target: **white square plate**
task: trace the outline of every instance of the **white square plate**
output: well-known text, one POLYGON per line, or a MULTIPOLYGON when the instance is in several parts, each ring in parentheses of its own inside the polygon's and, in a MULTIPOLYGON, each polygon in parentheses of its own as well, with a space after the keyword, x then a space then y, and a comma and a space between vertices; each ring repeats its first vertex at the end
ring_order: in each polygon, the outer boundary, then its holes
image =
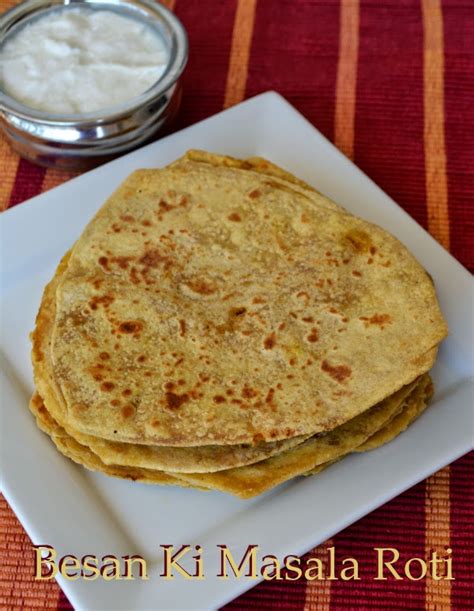
POLYGON ((269 92, 94 170, 1 215, 2 259, 2 383, 1 474, 4 494, 35 544, 52 544, 60 554, 140 554, 149 561, 149 581, 58 581, 76 609, 197 609, 218 607, 257 583, 250 578, 219 580, 217 544, 226 543, 237 558, 249 544, 259 544, 261 554, 301 554, 468 451, 472 444, 472 283, 469 273, 278 94, 269 92), (61 456, 46 436, 39 431, 26 406, 33 390, 28 333, 32 328, 42 289, 53 273, 60 258, 80 234, 88 220, 125 177, 135 168, 164 166, 191 148, 199 148, 240 157, 261 155, 290 170, 351 211, 388 229, 407 245, 434 278, 451 334, 442 346, 434 373, 436 392, 433 404, 409 430, 391 443, 375 451, 349 457, 314 478, 299 478, 249 502, 218 493, 142 485, 87 472, 61 456), (172 582, 159 577, 162 558, 160 543, 202 545, 206 579, 199 581, 184 580, 179 574, 172 582))

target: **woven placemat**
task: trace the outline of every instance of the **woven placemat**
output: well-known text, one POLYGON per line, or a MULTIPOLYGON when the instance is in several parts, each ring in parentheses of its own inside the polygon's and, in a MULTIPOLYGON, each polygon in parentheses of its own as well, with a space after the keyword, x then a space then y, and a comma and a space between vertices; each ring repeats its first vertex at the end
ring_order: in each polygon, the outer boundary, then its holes
MULTIPOLYGON (((470 270, 474 269, 473 171, 474 9, 471 0, 463 2, 451 0, 365 0, 180 0, 166 2, 182 20, 189 33, 191 54, 185 77, 182 109, 174 128, 179 129, 211 115, 250 96, 272 88, 281 93, 470 270)), ((261 583, 228 606, 233 609, 473 609, 472 579, 474 454, 469 455, 424 481, 309 553, 325 560, 328 547, 335 546, 340 557, 355 555, 363 568, 376 546, 396 546, 404 559, 451 547, 455 581, 410 580, 386 583, 365 579, 358 582, 331 581, 309 582, 304 580, 261 583)), ((34 582, 31 543, 5 501, 0 499, 0 607, 6 609, 71 608, 55 582, 34 582)), ((40 168, 18 158, 0 138, 0 209, 11 207, 70 178, 71 174, 40 168)), ((0 0, 2 10, 15 3, 0 0)))

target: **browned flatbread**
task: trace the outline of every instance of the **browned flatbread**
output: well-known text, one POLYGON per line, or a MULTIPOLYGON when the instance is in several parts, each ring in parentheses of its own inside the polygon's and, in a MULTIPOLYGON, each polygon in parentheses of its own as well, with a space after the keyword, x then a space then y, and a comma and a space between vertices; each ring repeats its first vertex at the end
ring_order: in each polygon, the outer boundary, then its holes
MULTIPOLYGON (((171 474, 155 470, 106 465, 86 446, 77 442, 58 425, 47 411, 40 396, 36 393, 31 400, 30 408, 35 415, 39 426, 43 431, 50 435, 58 449, 66 456, 92 470, 103 472, 109 475, 151 483, 169 485, 182 485, 204 489, 215 488, 245 498, 250 498, 294 476, 289 474, 296 464, 291 455, 297 449, 280 455, 280 460, 269 459, 255 465, 256 469, 243 468, 230 470, 227 474, 223 472, 214 477, 210 474, 211 482, 204 476, 194 476, 188 480, 178 479, 171 474), (285 477, 280 476, 283 467, 285 477)), ((426 407, 433 391, 433 387, 429 376, 424 376, 397 409, 393 411, 386 406, 378 415, 378 422, 388 418, 388 422, 359 446, 354 446, 373 428, 362 421, 360 415, 352 426, 344 425, 337 431, 323 435, 320 446, 314 443, 312 449, 311 463, 322 461, 311 469, 298 473, 305 476, 314 475, 336 462, 351 451, 359 452, 373 449, 391 440, 406 428, 426 407)), ((298 466, 309 464, 303 460, 298 466)))
POLYGON ((387 425, 398 414, 404 409, 406 401, 410 398, 415 402, 425 400, 427 387, 431 387, 431 381, 428 375, 424 375, 417 383, 410 384, 379 404, 329 432, 313 437, 298 447, 258 463, 221 472, 205 474, 177 474, 178 478, 191 484, 223 491, 244 498, 249 498, 262 493, 294 477, 314 470, 321 465, 332 462, 354 450, 364 443, 376 432, 387 425))
POLYGON ((52 417, 47 410, 40 396, 35 392, 30 402, 30 409, 35 416, 38 425, 41 430, 50 436, 59 451, 68 458, 92 471, 98 471, 110 476, 153 484, 186 486, 186 483, 177 480, 167 473, 153 470, 104 464, 87 446, 79 443, 64 430, 52 417))
POLYGON ((185 448, 115 442, 79 432, 67 422, 67 410, 58 387, 54 380, 53 367, 49 353, 52 329, 55 313, 55 291, 61 275, 67 266, 69 254, 61 262, 55 275, 45 289, 36 321, 36 326, 33 336, 33 357, 36 386, 40 393, 48 410, 64 430, 79 443, 88 447, 106 464, 127 466, 174 472, 212 472, 253 463, 267 458, 282 451, 295 447, 306 440, 309 436, 297 436, 290 439, 267 443, 262 442, 251 445, 202 446, 185 448))
POLYGON ((410 424, 416 420, 427 407, 434 391, 433 383, 430 377, 425 375, 426 381, 420 387, 417 392, 413 392, 406 400, 403 409, 385 426, 368 438, 366 442, 357 447, 354 451, 359 452, 363 452, 374 449, 393 440, 394 438, 407 429, 410 424))
POLYGON ((317 473, 350 452, 370 450, 392 439, 421 413, 433 391, 428 372, 447 329, 430 278, 407 250, 389 232, 353 216, 302 181, 263 158, 240 160, 199 151, 192 151, 163 170, 139 170, 130 176, 94 217, 70 252, 66 254, 45 290, 32 336, 32 354, 36 391, 30 406, 39 424, 63 454, 93 470, 146 482, 220 490, 248 499, 296 476, 317 473))
POLYGON ((56 316, 50 345, 55 381, 67 407, 67 422, 75 431, 113 441, 181 446, 253 444, 256 440, 268 442, 329 430, 368 409, 431 368, 438 344, 446 332, 432 284, 423 269, 397 240, 382 229, 349 215, 324 197, 282 177, 223 163, 195 160, 190 156, 165 169, 135 172, 106 203, 79 238, 56 291, 56 316))

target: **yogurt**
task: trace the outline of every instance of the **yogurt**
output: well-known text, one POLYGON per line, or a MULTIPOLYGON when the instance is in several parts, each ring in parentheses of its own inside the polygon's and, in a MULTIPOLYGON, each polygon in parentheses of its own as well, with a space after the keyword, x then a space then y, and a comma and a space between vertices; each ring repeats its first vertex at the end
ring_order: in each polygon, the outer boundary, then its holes
POLYGON ((158 81, 165 71, 169 60, 169 55, 164 41, 157 30, 145 22, 107 10, 97 10, 85 8, 64 8, 39 18, 8 38, 0 49, 0 81, 2 90, 11 97, 31 108, 55 114, 80 114, 98 111, 118 105, 138 96, 147 90, 158 81))

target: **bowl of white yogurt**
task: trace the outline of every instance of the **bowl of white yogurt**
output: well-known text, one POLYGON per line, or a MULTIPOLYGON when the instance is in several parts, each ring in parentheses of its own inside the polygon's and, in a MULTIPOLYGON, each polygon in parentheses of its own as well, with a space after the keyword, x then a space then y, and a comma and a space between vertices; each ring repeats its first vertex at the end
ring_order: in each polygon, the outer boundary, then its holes
POLYGON ((95 165, 145 143, 165 129, 176 113, 180 99, 180 79, 188 58, 188 45, 186 33, 180 21, 162 5, 148 0, 26 0, 0 17, 0 126, 13 148, 22 156, 41 165, 80 169, 95 165))

